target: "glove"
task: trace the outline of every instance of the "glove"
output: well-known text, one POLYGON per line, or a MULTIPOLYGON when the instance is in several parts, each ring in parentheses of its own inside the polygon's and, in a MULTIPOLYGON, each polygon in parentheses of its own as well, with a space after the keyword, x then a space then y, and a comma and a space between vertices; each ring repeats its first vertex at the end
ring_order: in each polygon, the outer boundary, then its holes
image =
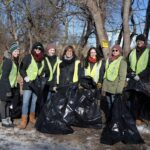
POLYGON ((25 82, 29 82, 30 80, 28 76, 27 75, 24 79, 25 82))
POLYGON ((57 91, 57 87, 56 86, 51 89, 56 93, 57 91))
POLYGON ((97 83, 97 89, 99 89, 103 86, 102 85, 101 83, 97 83))
POLYGON ((137 74, 134 78, 134 80, 139 81, 140 79, 140 78, 137 74))
POLYGON ((12 92, 7 92, 6 95, 6 97, 9 97, 7 98, 12 97, 12 92))

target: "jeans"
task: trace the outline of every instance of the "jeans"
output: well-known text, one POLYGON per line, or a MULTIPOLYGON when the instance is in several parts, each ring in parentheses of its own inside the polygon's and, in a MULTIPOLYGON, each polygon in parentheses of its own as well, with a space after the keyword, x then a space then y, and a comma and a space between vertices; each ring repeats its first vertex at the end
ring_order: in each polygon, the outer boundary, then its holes
POLYGON ((35 112, 37 97, 37 96, 33 91, 29 90, 24 90, 23 95, 23 102, 22 111, 22 115, 27 115, 28 113, 29 106, 30 100, 31 97, 31 101, 30 112, 35 112))
POLYGON ((108 105, 108 109, 110 110, 114 101, 115 97, 115 95, 114 94, 106 93, 106 97, 108 105))

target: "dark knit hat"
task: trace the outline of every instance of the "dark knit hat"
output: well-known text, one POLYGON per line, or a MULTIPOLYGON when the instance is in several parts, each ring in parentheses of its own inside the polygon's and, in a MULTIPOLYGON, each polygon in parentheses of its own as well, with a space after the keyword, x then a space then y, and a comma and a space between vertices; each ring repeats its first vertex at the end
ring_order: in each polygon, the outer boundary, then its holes
POLYGON ((9 53, 11 53, 17 49, 20 49, 18 44, 14 42, 14 43, 11 44, 8 50, 9 53))
POLYGON ((136 43, 137 41, 138 40, 146 42, 146 37, 142 34, 138 35, 136 38, 136 43))
POLYGON ((40 51, 44 52, 44 48, 42 44, 43 43, 37 42, 33 44, 32 49, 32 50, 37 49, 42 50, 40 51))

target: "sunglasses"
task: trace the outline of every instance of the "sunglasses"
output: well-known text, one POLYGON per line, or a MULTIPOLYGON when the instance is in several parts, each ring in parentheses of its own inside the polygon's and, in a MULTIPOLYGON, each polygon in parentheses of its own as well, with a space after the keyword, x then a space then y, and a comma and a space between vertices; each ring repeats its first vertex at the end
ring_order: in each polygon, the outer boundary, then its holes
POLYGON ((42 50, 42 48, 41 47, 37 47, 34 49, 42 50))
POLYGON ((118 50, 114 49, 113 48, 112 52, 118 52, 118 50))

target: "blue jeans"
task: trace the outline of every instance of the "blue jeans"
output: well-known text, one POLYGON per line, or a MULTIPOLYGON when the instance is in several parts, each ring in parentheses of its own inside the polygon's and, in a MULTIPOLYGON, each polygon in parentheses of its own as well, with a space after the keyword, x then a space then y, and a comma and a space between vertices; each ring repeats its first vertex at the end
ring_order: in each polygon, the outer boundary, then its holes
POLYGON ((29 90, 24 90, 23 95, 23 102, 22 111, 22 115, 27 115, 29 110, 27 109, 29 109, 29 105, 31 96, 32 96, 31 103, 30 113, 31 112, 35 112, 37 97, 37 96, 33 91, 29 90))
POLYGON ((110 110, 115 99, 115 95, 110 93, 106 93, 106 97, 108 105, 108 109, 110 110))

